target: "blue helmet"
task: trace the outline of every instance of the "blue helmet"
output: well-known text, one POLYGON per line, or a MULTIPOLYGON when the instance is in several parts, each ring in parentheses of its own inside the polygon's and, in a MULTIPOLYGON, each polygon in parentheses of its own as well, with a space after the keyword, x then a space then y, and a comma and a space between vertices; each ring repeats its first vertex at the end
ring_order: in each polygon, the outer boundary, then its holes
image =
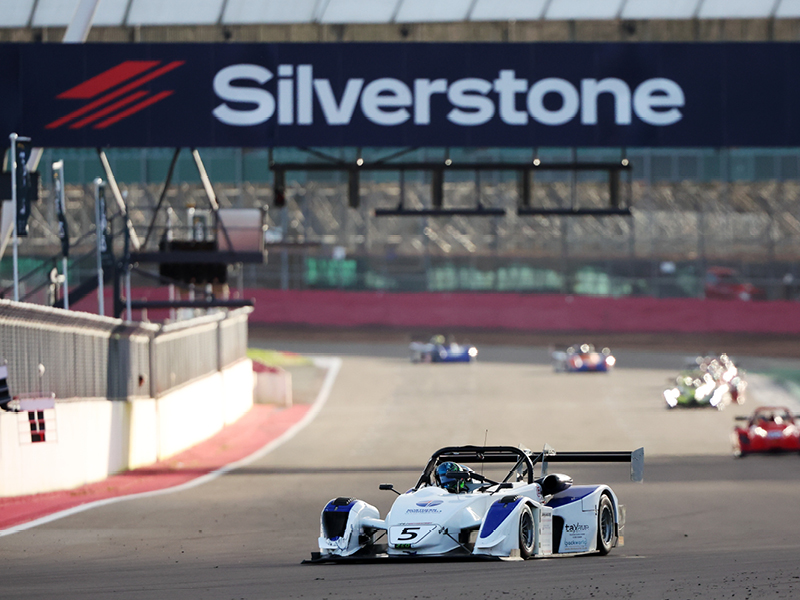
POLYGON ((438 484, 449 492, 456 493, 463 491, 467 491, 467 487, 466 480, 460 477, 454 477, 452 473, 469 472, 468 468, 451 461, 447 461, 440 464, 436 469, 435 476, 438 484))

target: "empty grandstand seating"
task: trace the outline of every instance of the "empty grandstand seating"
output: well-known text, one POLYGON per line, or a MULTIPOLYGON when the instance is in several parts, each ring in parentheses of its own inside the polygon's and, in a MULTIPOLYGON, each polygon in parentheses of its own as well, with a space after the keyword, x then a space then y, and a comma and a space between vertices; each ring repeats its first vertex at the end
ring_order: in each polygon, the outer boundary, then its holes
MULTIPOLYGON (((745 0, 594 0, 439 0, 322 0, 264 0, 257 2, 241 0, 100 0, 95 16, 94 26, 109 27, 203 25, 408 23, 481 21, 628 20, 685 20, 792 19, 800 17, 800 0, 783 0, 764 2, 745 0)), ((64 27, 69 24, 80 0, 0 0, 0 28, 33 28, 64 27)))

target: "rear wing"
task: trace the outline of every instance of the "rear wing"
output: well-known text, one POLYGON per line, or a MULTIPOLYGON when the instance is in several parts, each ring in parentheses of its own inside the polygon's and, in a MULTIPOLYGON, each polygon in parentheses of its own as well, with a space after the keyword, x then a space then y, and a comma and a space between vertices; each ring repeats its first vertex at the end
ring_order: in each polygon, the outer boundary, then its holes
POLYGON ((631 480, 637 482, 643 481, 644 449, 640 448, 631 452, 557 452, 546 443, 543 451, 537 454, 525 448, 506 446, 466 446, 446 447, 434 452, 414 488, 418 490, 421 485, 431 485, 434 468, 442 461, 449 460, 468 463, 508 463, 513 464, 511 471, 519 470, 527 473, 528 483, 533 483, 535 463, 542 463, 542 476, 547 475, 547 462, 572 462, 577 463, 606 462, 629 462, 631 466, 631 480))
MULTIPOLYGON (((752 419, 756 419, 759 417, 756 415, 737 415, 733 417, 735 421, 749 421, 752 419)), ((785 413, 787 413, 795 420, 800 420, 800 413, 794 413, 782 407, 779 407, 779 410, 785 410, 785 413)), ((782 413, 780 416, 783 417, 782 413)))
POLYGON ((542 463, 542 475, 546 475, 548 463, 601 463, 619 462, 630 463, 630 480, 636 482, 643 482, 644 458, 644 447, 632 451, 590 452, 556 452, 553 448, 546 444, 541 454, 532 457, 532 463, 542 463))

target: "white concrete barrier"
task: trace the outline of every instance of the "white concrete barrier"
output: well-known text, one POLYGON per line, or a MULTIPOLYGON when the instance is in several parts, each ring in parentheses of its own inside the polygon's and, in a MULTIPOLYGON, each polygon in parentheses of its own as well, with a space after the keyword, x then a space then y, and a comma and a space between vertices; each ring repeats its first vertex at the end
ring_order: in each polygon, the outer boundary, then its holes
POLYGON ((128 403, 130 407, 130 438, 128 454, 128 468, 133 469, 153 464, 159 460, 158 434, 159 430, 158 417, 158 401, 151 398, 133 400, 128 403))
POLYGON ((264 404, 275 404, 286 407, 291 407, 293 403, 292 384, 292 378, 291 373, 280 367, 271 367, 267 368, 262 368, 254 373, 256 380, 254 402, 264 404))
POLYGON ((40 432, 39 411, 33 413, 35 431, 31 431, 28 412, 12 413, 0 411, 0 496, 7 497, 69 489, 100 480, 118 472, 147 465, 174 455, 210 437, 245 414, 252 407, 254 381, 251 361, 245 358, 222 371, 192 382, 157 399, 148 398, 125 401, 109 401, 104 398, 56 400, 55 408, 41 411, 45 426, 40 432), (31 441, 43 433, 44 441, 31 441))
POLYGON ((222 386, 225 399, 224 403, 225 415, 225 424, 230 424, 236 421, 252 408, 254 397, 254 379, 252 361, 247 358, 221 372, 222 386))

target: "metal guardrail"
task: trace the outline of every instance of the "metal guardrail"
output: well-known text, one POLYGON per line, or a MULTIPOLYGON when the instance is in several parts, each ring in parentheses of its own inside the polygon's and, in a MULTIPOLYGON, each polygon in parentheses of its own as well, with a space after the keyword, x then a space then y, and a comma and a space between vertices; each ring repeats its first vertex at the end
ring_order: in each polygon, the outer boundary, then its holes
POLYGON ((220 370, 246 356, 248 308, 206 316, 166 325, 124 322, 118 319, 4 300, 0 300, 0 359, 7 361, 9 386, 12 395, 51 392, 58 398, 105 398, 117 400, 139 397, 156 397, 197 378, 220 370))
POLYGON ((151 396, 156 397, 173 388, 216 370, 220 362, 218 349, 219 343, 218 334, 219 324, 225 317, 220 313, 163 326, 158 336, 153 339, 151 347, 154 371, 151 388, 151 396))

